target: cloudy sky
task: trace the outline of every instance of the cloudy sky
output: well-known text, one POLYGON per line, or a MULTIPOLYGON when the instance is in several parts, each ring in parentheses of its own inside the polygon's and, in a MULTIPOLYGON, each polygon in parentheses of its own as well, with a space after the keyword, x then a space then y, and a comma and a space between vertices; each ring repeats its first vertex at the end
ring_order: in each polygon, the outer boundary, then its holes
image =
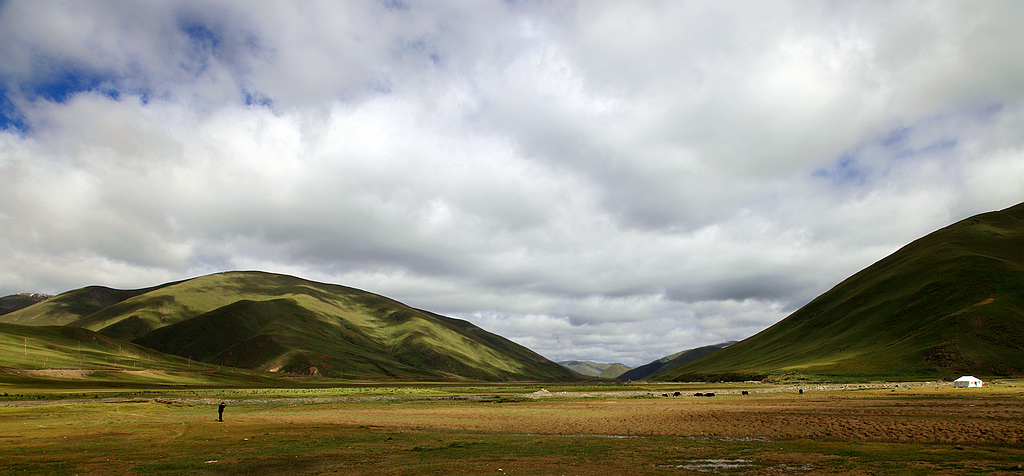
POLYGON ((581 359, 638 365, 680 350, 750 336, 779 320, 847 277, 924 234, 971 215, 1024 202, 1024 2, 782 2, 464 1, 137 2, 0 0, 0 293, 58 292, 93 284, 132 289, 225 270, 259 269, 367 289, 434 312, 464 318, 556 360, 581 359))

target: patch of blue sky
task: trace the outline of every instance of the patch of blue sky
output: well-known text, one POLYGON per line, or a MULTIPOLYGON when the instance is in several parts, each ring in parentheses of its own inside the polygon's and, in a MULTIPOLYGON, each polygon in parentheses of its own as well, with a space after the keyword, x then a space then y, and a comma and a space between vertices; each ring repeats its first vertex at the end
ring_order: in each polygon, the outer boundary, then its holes
POLYGON ((923 136, 928 134, 919 130, 914 135, 915 130, 909 127, 902 127, 893 131, 878 142, 879 148, 885 151, 889 151, 893 157, 902 159, 951 149, 955 148, 959 143, 958 139, 949 137, 929 138, 923 136), (922 138, 926 141, 926 145, 915 147, 914 142, 921 142, 922 138))
POLYGON ((900 127, 890 132, 886 137, 882 138, 879 142, 883 147, 897 147, 906 143, 910 135, 911 129, 908 127, 900 127))
POLYGON ((45 101, 61 104, 66 103, 77 95, 86 92, 100 94, 114 100, 120 100, 123 93, 117 86, 118 80, 115 76, 69 65, 51 64, 47 73, 32 79, 0 86, 0 129, 17 131, 24 134, 32 128, 19 104, 45 101))
POLYGON ((57 103, 65 103, 77 94, 84 92, 92 92, 101 94, 115 100, 120 99, 121 92, 114 85, 117 79, 112 76, 74 67, 59 68, 43 80, 28 84, 23 84, 21 88, 27 100, 36 100, 41 99, 57 103))
POLYGON ((962 142, 959 136, 974 128, 992 121, 999 112, 1003 109, 1001 105, 986 105, 953 113, 941 114, 921 120, 912 125, 896 128, 841 155, 828 166, 817 169, 812 172, 812 176, 829 180, 836 186, 863 186, 874 178, 886 176, 892 168, 902 161, 921 159, 941 159, 944 155, 955 151, 962 142))
POLYGON ((187 36, 195 49, 207 51, 213 53, 223 42, 223 37, 209 26, 205 23, 185 18, 179 18, 178 23, 178 29, 187 36))
POLYGON ((396 55, 399 58, 411 58, 426 59, 430 65, 437 66, 441 66, 442 59, 442 55, 434 41, 426 38, 419 38, 414 40, 404 41, 399 43, 396 55))
POLYGON ((955 138, 943 138, 925 146, 917 148, 906 148, 894 151, 894 157, 898 159, 912 158, 917 156, 934 154, 944 151, 955 149, 959 143, 959 140, 955 138))
POLYGON ((915 148, 909 147, 907 143, 902 140, 894 142, 888 140, 891 135, 877 142, 850 152, 844 153, 829 166, 817 169, 811 174, 815 177, 829 179, 835 186, 863 186, 876 176, 884 177, 895 164, 901 161, 915 158, 932 156, 955 149, 959 145, 959 140, 955 138, 941 138, 924 146, 915 148))
POLYGON ((860 162, 855 154, 848 153, 841 156, 832 166, 818 169, 813 172, 813 176, 830 180, 835 185, 864 185, 867 181, 870 172, 870 168, 860 162))
POLYGON ((378 77, 372 78, 367 82, 367 86, 374 94, 383 96, 386 95, 391 94, 394 86, 390 77, 388 76, 380 76, 378 77))
MULTIPOLYGON (((266 48, 258 35, 240 30, 229 30, 215 21, 209 22, 196 15, 178 17, 177 28, 187 41, 186 45, 182 51, 183 59, 178 65, 182 71, 197 77, 207 73, 214 64, 227 69, 240 78, 242 83, 247 82, 243 79, 250 73, 248 63, 265 55, 273 55, 273 50, 266 48)), ((270 106, 273 100, 265 95, 243 88, 240 92, 246 105, 270 106)))
POLYGON ((250 106, 273 108, 274 104, 273 99, 258 92, 254 92, 246 90, 243 90, 245 105, 250 106))
POLYGON ((5 86, 0 85, 0 130, 13 131, 20 133, 25 133, 28 129, 28 125, 23 114, 14 104, 9 97, 8 90, 5 86))
POLYGON ((222 37, 210 28, 206 24, 189 20, 179 19, 178 28, 189 39, 190 50, 186 52, 188 61, 180 65, 183 69, 198 76, 208 69, 211 57, 215 57, 219 48, 223 41, 222 37))
POLYGON ((401 0, 385 0, 380 3, 386 10, 391 11, 408 11, 412 9, 408 2, 401 0))

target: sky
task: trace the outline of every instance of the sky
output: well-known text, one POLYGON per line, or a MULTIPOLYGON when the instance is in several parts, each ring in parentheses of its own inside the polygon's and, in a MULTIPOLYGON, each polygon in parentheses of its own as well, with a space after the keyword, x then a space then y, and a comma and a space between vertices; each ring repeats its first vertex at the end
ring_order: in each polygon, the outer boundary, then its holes
POLYGON ((846 278, 911 241, 957 220, 1024 202, 1024 2, 732 1, 169 1, 153 2, 0 0, 0 295, 27 292, 57 293, 89 285, 134 289, 227 270, 263 270, 364 289, 437 313, 463 318, 554 360, 592 360, 637 366, 681 350, 749 337, 780 320, 846 278))

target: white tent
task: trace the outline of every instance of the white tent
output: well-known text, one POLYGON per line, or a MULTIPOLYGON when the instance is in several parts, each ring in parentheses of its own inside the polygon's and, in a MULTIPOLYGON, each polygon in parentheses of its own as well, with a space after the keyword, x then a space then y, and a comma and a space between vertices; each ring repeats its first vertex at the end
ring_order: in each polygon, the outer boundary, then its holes
POLYGON ((954 381, 954 387, 957 388, 982 387, 984 383, 979 379, 972 376, 962 376, 954 381))

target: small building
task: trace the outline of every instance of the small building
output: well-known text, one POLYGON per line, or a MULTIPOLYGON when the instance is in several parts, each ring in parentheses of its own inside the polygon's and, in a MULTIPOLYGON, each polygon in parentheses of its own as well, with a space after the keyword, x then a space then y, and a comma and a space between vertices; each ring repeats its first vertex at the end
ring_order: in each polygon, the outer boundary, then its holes
POLYGON ((979 379, 972 376, 962 376, 954 381, 954 387, 957 388, 983 387, 983 381, 979 379))

